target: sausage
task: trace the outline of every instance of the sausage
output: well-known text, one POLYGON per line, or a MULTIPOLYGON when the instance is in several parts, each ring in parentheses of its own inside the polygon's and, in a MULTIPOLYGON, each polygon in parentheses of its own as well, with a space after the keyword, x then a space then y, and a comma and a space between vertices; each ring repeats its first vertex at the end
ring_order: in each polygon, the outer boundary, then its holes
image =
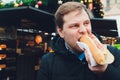
POLYGON ((106 50, 108 49, 101 43, 100 42, 93 34, 89 35, 84 35, 80 38, 80 42, 83 42, 88 45, 89 48, 93 57, 97 63, 101 65, 108 64, 112 63, 114 60, 114 56, 108 51, 110 50, 106 50))

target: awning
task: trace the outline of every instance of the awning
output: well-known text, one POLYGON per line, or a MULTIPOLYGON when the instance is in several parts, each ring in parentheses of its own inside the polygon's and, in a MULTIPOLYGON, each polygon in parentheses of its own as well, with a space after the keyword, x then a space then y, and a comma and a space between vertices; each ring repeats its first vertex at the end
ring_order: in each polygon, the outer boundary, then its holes
POLYGON ((54 18, 53 14, 50 13, 36 8, 29 6, 22 6, 24 7, 10 8, 6 8, 0 9, 0 26, 8 26, 6 27, 15 26, 17 28, 33 29, 39 30, 43 31, 50 32, 50 33, 55 31, 55 27, 54 18), (25 23, 26 21, 27 23, 26 25, 22 25, 22 23, 25 23))
POLYGON ((93 31, 94 31, 98 34, 103 36, 114 37, 118 37, 118 34, 117 23, 115 19, 107 19, 97 18, 93 18, 95 19, 91 19, 92 27, 93 31))

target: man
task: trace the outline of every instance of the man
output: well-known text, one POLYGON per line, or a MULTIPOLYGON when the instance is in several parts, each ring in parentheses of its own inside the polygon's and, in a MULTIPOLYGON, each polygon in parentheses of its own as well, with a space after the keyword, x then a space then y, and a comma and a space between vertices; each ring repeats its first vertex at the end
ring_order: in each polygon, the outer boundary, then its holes
POLYGON ((55 14, 55 17, 57 28, 56 28, 59 35, 56 36, 52 41, 52 48, 54 51, 54 53, 49 53, 43 56, 41 61, 40 70, 38 71, 38 75, 37 80, 120 80, 120 75, 119 77, 120 71, 120 51, 113 47, 109 46, 107 46, 108 50, 114 55, 115 59, 115 61, 111 64, 110 64, 91 66, 88 61, 90 57, 84 54, 85 53, 76 43, 81 37, 83 35, 88 34, 88 35, 92 33, 90 18, 88 12, 87 14, 87 10, 84 5, 78 2, 66 2, 59 7, 55 14))

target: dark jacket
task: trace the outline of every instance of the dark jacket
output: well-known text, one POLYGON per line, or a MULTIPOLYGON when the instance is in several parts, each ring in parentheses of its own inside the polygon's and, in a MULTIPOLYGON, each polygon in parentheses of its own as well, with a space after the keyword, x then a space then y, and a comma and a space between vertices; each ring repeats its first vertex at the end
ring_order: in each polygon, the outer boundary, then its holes
POLYGON ((111 64, 109 64, 107 70, 102 74, 96 74, 89 70, 88 65, 85 59, 84 58, 81 62, 76 55, 72 54, 66 49, 64 40, 62 39, 58 36, 53 40, 52 41, 52 47, 55 52, 54 53, 50 53, 46 54, 42 57, 40 68, 39 72, 38 70, 38 75, 37 80, 120 80, 120 51, 115 48, 111 46, 108 46, 108 48, 113 55, 114 55, 115 59, 115 61, 111 64))

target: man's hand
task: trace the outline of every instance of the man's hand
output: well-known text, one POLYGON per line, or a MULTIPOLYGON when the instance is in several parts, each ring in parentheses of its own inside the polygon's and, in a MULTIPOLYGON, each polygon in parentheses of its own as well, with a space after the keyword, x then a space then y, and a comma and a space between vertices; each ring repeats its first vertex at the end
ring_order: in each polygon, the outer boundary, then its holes
POLYGON ((85 49, 85 55, 87 63, 88 61, 88 66, 90 70, 97 74, 97 73, 101 73, 105 72, 105 71, 107 68, 108 64, 103 65, 99 65, 99 64, 95 66, 91 66, 90 61, 90 57, 85 49))

